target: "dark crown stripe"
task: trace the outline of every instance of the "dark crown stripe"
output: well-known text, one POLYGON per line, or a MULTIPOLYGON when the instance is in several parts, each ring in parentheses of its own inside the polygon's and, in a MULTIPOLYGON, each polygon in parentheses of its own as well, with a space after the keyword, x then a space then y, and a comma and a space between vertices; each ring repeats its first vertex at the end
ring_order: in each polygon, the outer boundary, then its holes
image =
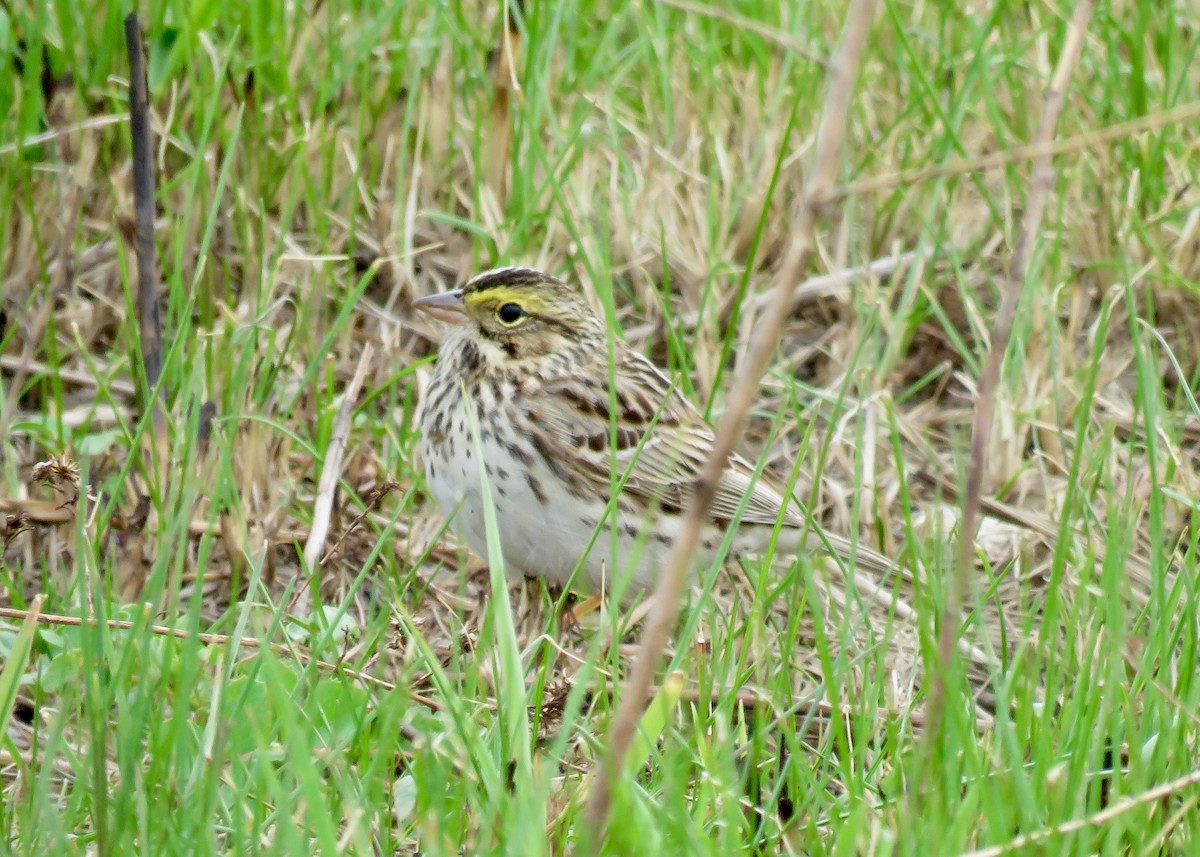
POLYGON ((468 282, 464 289, 477 293, 503 286, 547 284, 563 285, 561 281, 552 276, 531 268, 515 267, 507 267, 484 272, 477 275, 468 282))

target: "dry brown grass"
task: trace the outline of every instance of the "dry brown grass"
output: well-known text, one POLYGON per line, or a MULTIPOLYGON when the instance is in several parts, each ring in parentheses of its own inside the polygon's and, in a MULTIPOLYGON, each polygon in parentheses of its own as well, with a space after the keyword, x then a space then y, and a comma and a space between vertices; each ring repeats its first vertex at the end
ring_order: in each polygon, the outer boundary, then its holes
MULTIPOLYGON (((31 598, 49 579, 66 592, 82 549, 103 557, 119 597, 136 603, 165 545, 172 549, 172 585, 152 607, 172 616, 201 591, 205 621, 223 616, 257 572, 277 603, 304 583, 299 547, 310 532, 331 409, 369 347, 379 355, 365 367, 364 390, 372 394, 348 434, 317 582, 324 604, 350 597, 350 621, 367 628, 395 587, 361 572, 382 533, 407 586, 400 609, 411 622, 388 641, 348 641, 343 656, 390 682, 418 659, 408 631, 417 628, 447 667, 477 633, 488 596, 485 571, 445 533, 412 472, 410 411, 428 367, 395 377, 431 353, 438 332, 410 314, 409 303, 497 260, 487 247, 575 280, 600 308, 611 293, 618 321, 658 360, 679 362, 668 336, 677 324, 696 397, 721 414, 727 382, 748 353, 762 304, 744 300, 735 328, 728 327, 742 278, 756 296, 775 278, 794 240, 789 201, 801 196, 816 128, 802 114, 749 262, 787 116, 778 81, 813 87, 821 73, 776 45, 769 61, 734 63, 717 74, 681 62, 670 67, 671 104, 629 95, 630 79, 543 94, 503 89, 508 108, 542 97, 553 109, 534 130, 521 113, 511 152, 477 146, 477 116, 495 130, 513 121, 478 79, 483 53, 469 70, 439 60, 402 93, 382 77, 373 93, 345 84, 330 107, 318 109, 296 53, 297 104, 231 77, 221 94, 223 126, 204 150, 194 149, 200 112, 188 79, 154 95, 161 193, 157 229, 164 278, 176 288, 166 339, 183 347, 168 372, 168 419, 177 429, 166 460, 154 463, 127 437, 136 417, 131 351, 130 163, 123 120, 108 101, 59 92, 48 141, 23 169, 0 253, 5 314, 2 514, 29 516, 3 540, 5 567, 16 583, 2 599, 31 598), (55 427, 118 430, 89 462, 87 489, 75 504, 30 476, 36 462, 81 451, 57 446, 55 427), (172 515, 191 523, 178 543, 161 529, 172 515), (167 495, 147 509, 150 479, 159 477, 167 495), (248 110, 235 147, 228 148, 238 106, 248 110), (363 275, 367 285, 347 310, 348 285, 363 275), (476 224, 486 244, 441 214, 476 224), (391 479, 395 490, 370 500, 391 479)), ((835 568, 818 569, 822 617, 806 616, 793 640, 787 603, 763 610, 744 571, 732 569, 713 593, 726 627, 700 626, 706 637, 740 628, 757 685, 785 650, 799 700, 824 691, 813 623, 837 640, 849 613, 864 653, 885 646, 894 711, 908 711, 923 682, 918 622, 946 565, 981 359, 1029 181, 1027 161, 1000 162, 1030 137, 1055 54, 1044 30, 1016 55, 1025 65, 960 120, 961 176, 910 174, 957 158, 928 115, 911 109, 919 89, 885 58, 905 50, 886 21, 875 35, 851 121, 850 194, 830 212, 818 236, 816 269, 826 275, 911 252, 885 276, 848 278, 802 302, 790 318, 740 447, 784 476, 802 454, 799 483, 821 525, 900 557, 909 577, 857 595, 835 568)), ((1097 581, 1113 528, 1130 534, 1122 559, 1134 605, 1150 601, 1155 569, 1178 559, 1195 524, 1186 498, 1200 497, 1200 424, 1184 398, 1200 375, 1200 229, 1195 186, 1200 144, 1180 142, 1179 119, 1165 110, 1122 138, 1104 134, 1121 119, 1084 96, 1070 98, 1062 132, 1080 144, 1063 155, 1017 328, 1013 368, 1002 376, 985 473, 979 575, 967 599, 981 614, 968 633, 980 695, 1002 648, 1021 649, 1019 631, 1052 638, 1071 631, 1039 624, 1050 585, 1066 606, 1097 581), (1165 134, 1171 142, 1156 174, 1145 178, 1125 158, 1165 134), (1150 369, 1169 403, 1148 438, 1141 400, 1150 369)), ((605 621, 570 599, 580 621, 557 634, 555 680, 571 676, 605 621)), ((530 586, 512 590, 522 645, 559 626, 550 601, 530 586)), ((1085 45, 1079 85, 1084 94, 1104 85, 1085 45)), ((543 83, 567 79, 570 63, 558 52, 543 83)), ((313 42, 329 22, 320 11, 304 29, 313 42)), ((681 43, 702 26, 697 16, 682 26, 681 43)), ((874 661, 864 657, 861 680, 876 681, 874 661)), ((385 62, 400 62, 400 47, 380 47, 385 62)))

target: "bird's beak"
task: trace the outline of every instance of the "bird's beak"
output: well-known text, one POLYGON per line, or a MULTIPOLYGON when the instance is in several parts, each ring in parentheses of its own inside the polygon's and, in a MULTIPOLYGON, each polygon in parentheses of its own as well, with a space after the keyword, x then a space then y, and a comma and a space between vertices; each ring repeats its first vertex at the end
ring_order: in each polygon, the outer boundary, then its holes
POLYGON ((460 323, 465 321, 465 306, 462 298, 463 292, 461 288, 451 291, 419 298, 412 303, 414 307, 426 312, 439 320, 452 323, 460 323))

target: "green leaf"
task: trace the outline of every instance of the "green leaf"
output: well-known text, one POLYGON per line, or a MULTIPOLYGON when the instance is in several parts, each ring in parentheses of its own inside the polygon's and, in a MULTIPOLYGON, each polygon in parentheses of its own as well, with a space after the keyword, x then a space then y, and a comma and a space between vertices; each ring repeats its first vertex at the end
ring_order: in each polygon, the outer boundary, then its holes
POLYGON ((397 824, 406 824, 413 815, 417 804, 417 788, 415 778, 410 774, 404 774, 396 780, 393 787, 393 816, 397 824))
POLYGON ((220 6, 219 0, 193 0, 190 7, 190 17, 192 25, 195 30, 203 30, 214 26, 220 6))
POLYGON ((83 659, 82 652, 75 650, 64 651, 50 659, 49 663, 40 675, 39 684, 42 690, 49 693, 53 693, 68 685, 78 681, 83 670, 83 659))
POLYGON ((112 428, 98 432, 87 434, 79 438, 74 444, 77 455, 93 457, 105 454, 117 443, 125 438, 125 431, 119 428, 112 428))
POLYGON ((628 749, 624 762, 626 772, 631 776, 646 762, 670 720, 673 712, 682 694, 684 683, 684 674, 676 670, 665 677, 661 687, 643 715, 635 736, 628 749))
POLYGON ((320 681, 314 688, 310 700, 315 706, 317 716, 313 718, 329 747, 334 748, 346 747, 359 732, 364 712, 369 704, 369 696, 364 689, 348 681, 320 681))
POLYGON ((148 87, 150 92, 160 91, 163 85, 173 71, 175 56, 175 48, 179 35, 178 28, 166 27, 156 39, 150 44, 147 71, 148 87))
POLYGON ((11 22, 6 12, 0 8, 0 52, 7 54, 11 52, 12 39, 11 36, 11 22))
POLYGON ((0 629, 0 657, 6 659, 9 657, 17 638, 17 633, 5 629, 0 629))
POLYGON ((27 665, 37 627, 37 622, 44 596, 39 594, 26 614, 22 625, 16 636, 6 661, 0 673, 0 724, 7 724, 11 716, 17 689, 27 665))

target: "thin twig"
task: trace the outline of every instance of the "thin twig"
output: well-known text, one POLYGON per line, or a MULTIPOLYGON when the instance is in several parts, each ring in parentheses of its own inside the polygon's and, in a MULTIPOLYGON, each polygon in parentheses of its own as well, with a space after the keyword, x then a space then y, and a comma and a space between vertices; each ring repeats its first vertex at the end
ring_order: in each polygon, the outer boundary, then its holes
MULTIPOLYGON (((794 308, 826 296, 838 289, 844 288, 859 280, 888 278, 906 266, 919 259, 927 260, 934 255, 934 248, 930 247, 922 251, 910 251, 877 259, 865 264, 810 277, 794 286, 792 297, 794 308)), ((662 326, 657 323, 650 323, 626 329, 625 334, 627 340, 636 341, 658 331, 662 326)), ((700 310, 688 310, 677 317, 677 323, 686 328, 693 328, 699 322, 700 310)), ((771 302, 771 293, 767 292, 750 297, 750 305, 760 310, 766 307, 771 302)))
POLYGON ((0 146, 0 157, 19 153, 23 150, 75 134, 82 131, 101 129, 126 121, 127 117, 123 115, 107 115, 93 117, 74 124, 43 132, 18 141, 0 146))
POLYGON ((1178 123, 1200 117, 1200 101, 1192 101, 1185 104, 1147 114, 1130 120, 1055 141, 1039 141, 998 151, 987 155, 954 160, 940 165, 910 169, 888 174, 872 176, 842 185, 831 194, 830 202, 839 201, 847 197, 905 186, 910 186, 932 179, 997 169, 1025 160, 1033 160, 1078 151, 1178 123))
POLYGON ((321 566, 325 566, 336 553, 344 541, 379 505, 384 498, 394 491, 401 489, 400 483, 390 479, 385 481, 372 490, 365 499, 363 511, 353 519, 336 541, 320 560, 321 566))
MULTIPOLYGON (((315 572, 328 534, 335 493, 341 472, 342 464, 352 423, 352 416, 373 355, 373 345, 366 343, 354 375, 345 391, 326 451, 314 505, 312 523, 303 553, 305 565, 310 574, 315 572)), ((305 588, 297 601, 297 608, 301 614, 306 613, 307 595, 309 590, 305 588)))
POLYGON ((136 13, 130 13, 124 20, 124 30, 130 65, 130 116, 133 169, 133 190, 136 227, 135 250, 137 261, 137 305, 142 357, 147 392, 154 398, 145 403, 145 412, 153 412, 156 427, 163 427, 164 421, 159 398, 154 396, 163 365, 163 340, 157 289, 154 228, 155 200, 155 182, 153 158, 153 141, 148 98, 148 86, 141 30, 136 13))
MULTIPOLYGON (((1054 177, 1051 155, 1046 148, 1034 161, 1026 208, 1020 233, 1003 286, 1002 301, 992 328, 985 365, 978 387, 977 404, 973 422, 969 467, 964 499, 964 511, 958 538, 957 567, 941 610, 938 652, 940 663, 932 672, 927 709, 931 713, 926 738, 930 750, 942 741, 941 731, 946 692, 946 678, 957 643, 965 596, 974 567, 975 539, 981 507, 982 488, 1002 362, 1010 340, 1015 314, 1027 280, 1030 259, 1054 177)), ((1034 143, 1043 146, 1050 141, 1057 126, 1070 76, 1078 61, 1092 8, 1092 0, 1083 0, 1077 6, 1047 92, 1034 143)), ((931 765, 936 765, 936 753, 928 752, 927 757, 931 765)))
POLYGON ((1124 796, 1109 806, 1089 816, 1068 821, 1056 826, 1019 836, 1003 844, 965 853, 960 857, 1000 857, 1005 854, 1017 852, 1027 853, 1028 847, 1056 836, 1065 836, 1090 827, 1098 827, 1118 816, 1137 808, 1160 800, 1182 791, 1190 786, 1200 785, 1200 770, 1193 770, 1187 774, 1149 789, 1137 795, 1124 796))
MULTIPOLYGON (((316 659, 308 652, 274 643, 268 643, 253 637, 233 637, 229 635, 189 631, 161 625, 148 625, 143 629, 155 635, 171 637, 183 640, 194 639, 205 645, 229 645, 232 641, 237 648, 267 649, 278 655, 296 660, 304 664, 311 664, 325 672, 343 675, 384 690, 396 690, 396 685, 383 679, 344 666, 316 659)), ((138 623, 127 620, 102 620, 57 614, 40 613, 35 615, 37 623, 55 626, 92 627, 102 624, 112 630, 132 630, 138 627, 138 623)), ((0 606, 0 618, 23 620, 34 614, 33 611, 0 606)), ((443 710, 443 706, 434 700, 410 693, 413 700, 435 711, 443 710)))
POLYGON ((875 9, 875 0, 854 0, 848 12, 840 47, 830 67, 830 81, 819 128, 813 166, 802 203, 794 240, 774 287, 770 306, 754 335, 746 357, 729 392, 727 407, 717 427, 712 450, 696 483, 685 517, 656 590, 653 609, 642 634, 640 647, 614 719, 598 777, 589 797, 586 813, 594 847, 598 848, 611 806, 612 790, 635 731, 659 662, 678 615, 684 583, 717 486, 743 425, 792 307, 794 286, 812 256, 817 221, 840 170, 842 147, 854 86, 875 9))
MULTIPOLYGON (((23 356, 0 355, 0 369, 16 373, 27 371, 31 373, 53 374, 57 379, 67 383, 96 388, 103 388, 112 393, 130 396, 136 394, 136 388, 132 383, 120 378, 106 379, 85 372, 64 367, 53 368, 41 361, 25 361, 23 356)), ((14 383, 14 387, 19 390, 21 386, 14 383)), ((49 306, 53 307, 53 301, 48 301, 49 306)), ((41 317, 39 312, 39 322, 41 317)))
MULTIPOLYGON (((31 523, 42 525, 55 525, 69 522, 75 519, 75 510, 58 502, 29 498, 15 498, 0 496, 0 514, 10 513, 27 515, 31 523)), ((221 523, 202 519, 194 519, 188 523, 188 531, 191 536, 221 535, 221 523)), ((272 533, 269 541, 270 545, 287 544, 294 544, 304 539, 306 534, 298 530, 290 529, 281 529, 272 533)))

